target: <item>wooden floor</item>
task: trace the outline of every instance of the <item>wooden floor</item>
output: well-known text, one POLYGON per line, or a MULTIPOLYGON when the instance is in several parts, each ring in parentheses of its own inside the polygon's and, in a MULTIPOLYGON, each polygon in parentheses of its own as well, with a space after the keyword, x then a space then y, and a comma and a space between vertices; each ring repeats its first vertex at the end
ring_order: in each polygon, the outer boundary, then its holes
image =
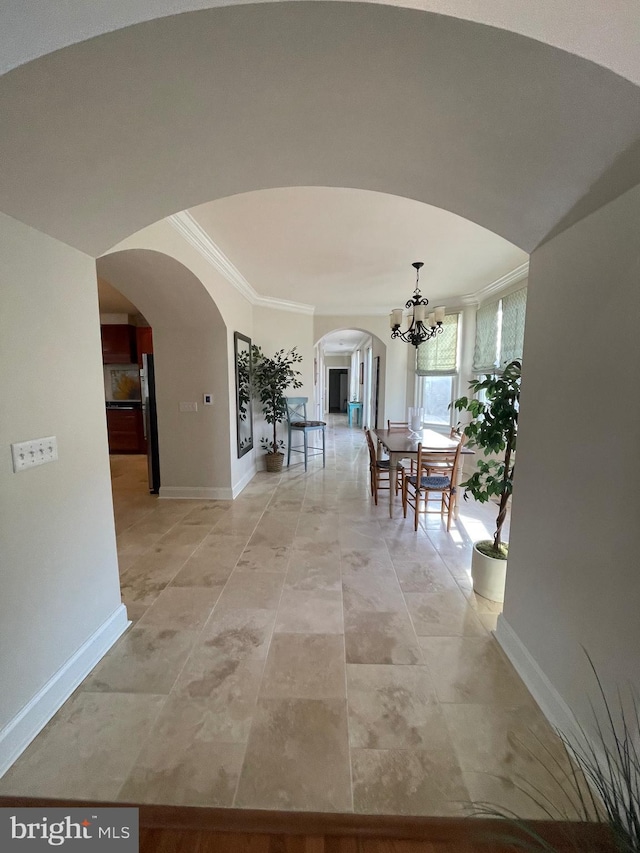
MULTIPOLYGON (((140 853, 512 853, 523 848, 509 843, 499 836, 511 831, 505 822, 485 819, 419 818, 393 816, 260 811, 139 805, 132 803, 98 803, 94 801, 58 800, 17 797, 0 797, 0 808, 37 807, 117 807, 130 806, 139 808, 140 832, 140 853)), ((605 828, 592 824, 532 821, 528 824, 556 850, 562 853, 614 853, 605 828)))

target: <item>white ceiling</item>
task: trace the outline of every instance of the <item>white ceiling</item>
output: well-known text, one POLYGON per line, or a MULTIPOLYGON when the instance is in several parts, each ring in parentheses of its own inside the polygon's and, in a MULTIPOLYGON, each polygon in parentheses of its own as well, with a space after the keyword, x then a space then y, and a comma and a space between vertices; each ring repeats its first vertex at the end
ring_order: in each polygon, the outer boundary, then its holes
POLYGON ((260 296, 313 305, 317 314, 359 315, 388 314, 393 307, 403 307, 415 285, 414 261, 424 261, 420 284, 431 305, 460 304, 462 296, 472 294, 526 262, 528 254, 489 231, 454 214, 417 201, 381 193, 353 189, 318 187, 296 187, 257 191, 221 199, 189 210, 200 226, 260 296))
POLYGON ((361 331, 350 329, 343 330, 329 333, 322 338, 322 345, 325 355, 347 356, 358 349, 368 336, 361 331))

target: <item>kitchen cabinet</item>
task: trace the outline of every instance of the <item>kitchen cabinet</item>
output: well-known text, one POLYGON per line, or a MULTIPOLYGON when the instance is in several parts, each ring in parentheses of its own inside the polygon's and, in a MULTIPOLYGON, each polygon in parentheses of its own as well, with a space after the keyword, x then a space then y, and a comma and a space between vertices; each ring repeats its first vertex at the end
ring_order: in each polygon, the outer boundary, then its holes
POLYGON ((142 354, 153 354, 153 346, 152 329, 148 326, 140 326, 136 328, 136 342, 137 358, 139 367, 142 367, 142 354))
POLYGON ((130 364, 137 362, 136 339, 136 327, 125 324, 109 324, 101 326, 103 364, 130 364))
POLYGON ((107 408, 106 414, 107 418, 108 440, 110 453, 144 453, 146 449, 146 443, 144 438, 142 414, 141 408, 129 408, 107 408))

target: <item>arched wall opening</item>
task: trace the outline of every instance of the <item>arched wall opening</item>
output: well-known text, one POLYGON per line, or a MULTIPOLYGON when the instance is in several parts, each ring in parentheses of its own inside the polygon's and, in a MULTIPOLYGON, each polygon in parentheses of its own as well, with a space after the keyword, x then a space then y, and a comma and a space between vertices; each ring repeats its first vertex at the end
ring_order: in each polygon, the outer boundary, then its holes
POLYGON ((195 275, 176 259, 158 252, 142 249, 131 249, 111 253, 96 259, 97 275, 115 287, 139 308, 153 328, 158 416, 158 435, 162 484, 160 494, 164 497, 230 497, 231 473, 229 422, 230 390, 228 380, 227 328, 211 295, 195 275), (180 402, 197 403, 197 411, 180 411, 180 402), (214 406, 203 406, 204 393, 213 394, 214 406))
POLYGON ((322 334, 316 338, 315 347, 317 363, 317 373, 316 400, 320 407, 319 414, 323 416, 331 412, 329 393, 329 367, 348 367, 348 402, 362 402, 362 411, 358 418, 359 426, 370 428, 384 425, 386 406, 387 346, 379 336, 371 327, 371 321, 376 322, 377 318, 367 318, 367 324, 356 323, 352 325, 338 324, 329 318, 317 317, 314 330, 316 334, 322 329, 322 334), (352 333, 356 332, 361 336, 344 358, 338 360, 327 353, 327 341, 341 337, 340 333, 352 333), (356 352, 361 353, 356 363, 355 356, 356 352))
MULTIPOLYGON (((580 643, 587 648, 611 687, 637 678, 638 623, 633 605, 635 552, 626 518, 638 502, 624 462, 637 458, 635 436, 626 423, 640 423, 637 400, 629 401, 625 423, 610 418, 627 396, 637 355, 637 223, 640 218, 640 94, 637 87, 601 68, 527 38, 417 11, 355 4, 292 3, 215 10, 143 24, 80 43, 0 77, 3 112, 0 159, 12 165, 0 174, 0 239, 3 262, 3 342, 8 341, 3 380, 11 406, 2 429, 4 445, 36 435, 58 435, 60 460, 32 476, 0 472, 9 510, 3 514, 12 564, 0 627, 0 646, 13 652, 2 660, 1 682, 12 686, 0 699, 0 726, 13 733, 23 710, 90 638, 96 660, 122 627, 112 526, 103 519, 108 500, 106 437, 99 390, 99 344, 93 259, 125 236, 174 212, 214 198, 260 187, 310 185, 361 187, 414 198, 460 213, 532 252, 519 466, 503 643, 561 711, 568 707, 584 720, 590 719, 580 643), (610 476, 622 486, 603 505, 591 465, 616 444, 610 476), (548 492, 562 469, 576 499, 563 506, 563 529, 548 492), (606 281, 608 322, 616 337, 588 335, 606 281), (74 420, 65 403, 73 394, 82 396, 83 414, 74 420), (32 588, 37 583, 44 604, 34 615, 32 588), (69 296, 77 297, 82 309, 70 318, 69 296), (597 397, 597 405, 584 417, 584 401, 597 397), (602 570, 607 570, 608 597, 602 598, 602 570), (38 517, 37 537, 27 523, 38 517)), ((384 408, 392 415, 389 381, 384 408)))

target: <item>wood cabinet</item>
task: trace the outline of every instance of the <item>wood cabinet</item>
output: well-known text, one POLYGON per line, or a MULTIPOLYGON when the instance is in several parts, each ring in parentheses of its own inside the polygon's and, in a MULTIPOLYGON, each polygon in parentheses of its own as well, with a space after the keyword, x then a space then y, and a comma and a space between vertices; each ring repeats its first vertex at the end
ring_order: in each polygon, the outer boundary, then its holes
POLYGON ((107 422, 109 449, 110 453, 144 453, 146 449, 143 430, 142 412, 140 408, 129 409, 119 408, 107 409, 107 422))
POLYGON ((142 368, 142 355, 153 353, 153 346, 152 329, 148 326, 140 326, 136 328, 136 346, 138 365, 142 368))
POLYGON ((125 324, 101 325, 103 364, 130 364, 137 362, 136 335, 136 327, 125 324))

